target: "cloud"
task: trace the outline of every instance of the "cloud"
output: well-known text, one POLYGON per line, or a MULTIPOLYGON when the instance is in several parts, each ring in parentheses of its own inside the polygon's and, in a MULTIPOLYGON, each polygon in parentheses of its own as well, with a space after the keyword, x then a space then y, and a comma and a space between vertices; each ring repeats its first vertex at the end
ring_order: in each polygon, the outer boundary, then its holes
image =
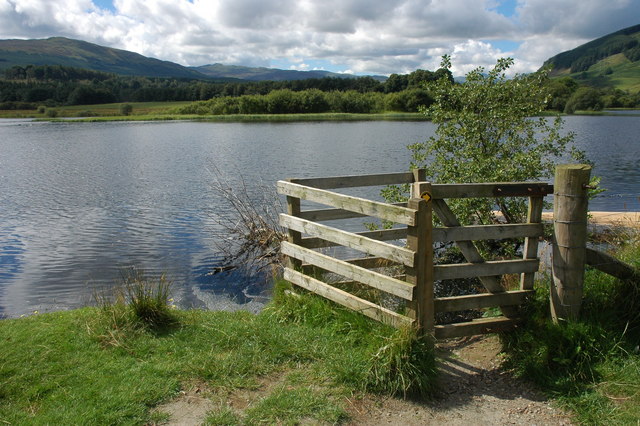
POLYGON ((359 73, 385 74, 437 68, 442 53, 452 53, 456 72, 493 64, 499 56, 515 55, 517 70, 523 72, 535 70, 549 57, 596 37, 640 22, 640 0, 558 0, 551 5, 547 0, 518 0, 514 15, 507 16, 499 12, 501 0, 389 0, 378 2, 367 0, 203 0, 114 0, 113 9, 98 7, 89 0, 0 0, 0 38, 39 38, 61 35, 134 51, 145 55, 189 65, 216 63, 268 66, 272 63, 288 63, 287 67, 319 60, 336 70, 349 69, 359 73), (498 40, 520 43, 519 48, 511 52, 500 51, 498 40))

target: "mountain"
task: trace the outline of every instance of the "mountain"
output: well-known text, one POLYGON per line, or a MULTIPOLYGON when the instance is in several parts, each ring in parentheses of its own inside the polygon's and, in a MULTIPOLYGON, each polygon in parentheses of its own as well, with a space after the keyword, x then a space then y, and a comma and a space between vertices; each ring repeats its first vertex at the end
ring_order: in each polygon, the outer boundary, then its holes
MULTIPOLYGON (((260 81, 269 80, 274 81, 297 80, 328 77, 353 78, 358 76, 322 71, 300 71, 215 64, 196 67, 187 67, 171 62, 151 58, 129 51, 106 47, 83 41, 60 37, 54 37, 46 39, 18 40, 0 40, 0 71, 15 66, 38 65, 59 65, 125 75, 133 75, 153 77, 166 77, 226 81, 260 81)), ((384 81, 387 77, 371 76, 380 81, 384 81)))
POLYGON ((635 25, 596 39, 571 50, 563 52, 545 61, 544 65, 552 65, 552 76, 570 76, 582 83, 597 87, 611 87, 634 92, 640 90, 640 25, 635 25))
POLYGON ((54 37, 46 39, 18 40, 0 40, 0 71, 17 65, 21 66, 32 65, 60 65, 87 69, 124 75, 135 75, 153 77, 167 77, 205 79, 210 78, 193 69, 171 62, 147 57, 133 52, 96 45, 88 42, 60 37, 54 37))
POLYGON ((225 65, 217 63, 191 68, 201 73, 214 78, 235 78, 252 81, 262 81, 266 80, 275 81, 280 81, 301 80, 313 78, 335 77, 340 78, 356 78, 351 74, 344 74, 318 70, 310 71, 287 70, 259 67, 250 67, 230 65, 225 65))

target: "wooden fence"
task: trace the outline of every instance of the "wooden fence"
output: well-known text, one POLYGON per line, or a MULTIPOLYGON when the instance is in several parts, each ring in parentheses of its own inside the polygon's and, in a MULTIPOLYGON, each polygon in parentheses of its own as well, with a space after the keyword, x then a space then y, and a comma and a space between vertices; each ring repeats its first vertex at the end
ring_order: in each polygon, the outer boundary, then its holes
POLYGON ((533 290, 534 274, 539 269, 538 240, 543 234, 541 219, 544 196, 553 192, 553 185, 538 182, 463 184, 431 184, 425 181, 423 171, 417 170, 412 173, 403 173, 287 180, 278 182, 278 193, 286 195, 288 212, 280 216, 280 224, 289 229, 288 241, 282 243, 282 253, 289 257, 283 278, 297 285, 382 322, 398 327, 413 324, 438 338, 454 337, 506 330, 518 323, 517 306, 524 303, 533 290), (527 197, 529 205, 526 223, 462 226, 446 202, 448 198, 527 197), (412 184, 411 199, 406 203, 393 205, 329 191, 333 189, 389 185, 391 184, 412 184), (473 241, 502 239, 507 238, 524 238, 523 258, 487 261, 481 255, 473 241), (434 297, 434 281, 479 277, 487 292, 475 295, 438 298, 434 297), (358 218, 367 217, 390 221, 403 227, 374 231, 350 232, 318 222, 358 218), (503 315, 454 324, 435 324, 435 313, 487 308, 500 307, 503 315), (433 265, 433 243, 455 241, 467 263, 433 265), (373 288, 405 301, 407 309, 400 313, 358 295, 352 289, 373 288), (341 259, 317 250, 334 246, 348 247, 365 255, 353 259, 341 259), (505 291, 500 279, 503 274, 520 274, 519 290, 505 291), (301 200, 317 203, 330 208, 301 211, 301 200), (326 272, 343 277, 343 281, 331 282, 326 272), (433 227, 433 214, 437 215, 444 227, 433 227), (404 270, 395 276, 387 271, 404 270))

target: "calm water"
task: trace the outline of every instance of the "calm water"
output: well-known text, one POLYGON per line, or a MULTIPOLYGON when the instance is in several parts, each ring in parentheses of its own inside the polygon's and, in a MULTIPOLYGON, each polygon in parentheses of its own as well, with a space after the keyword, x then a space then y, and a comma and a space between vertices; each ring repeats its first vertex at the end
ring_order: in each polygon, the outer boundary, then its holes
MULTIPOLYGON (((35 123, 18 120, 1 120, 0 125, 0 316, 17 316, 33 312, 78 307, 91 302, 94 289, 112 285, 124 270, 134 267, 153 277, 165 272, 174 283, 175 302, 182 307, 204 307, 212 309, 259 309, 268 297, 267 285, 237 273, 210 275, 211 269, 221 261, 216 249, 216 216, 227 210, 211 189, 212 168, 216 168, 234 184, 239 184, 239 175, 248 183, 259 182, 270 187, 281 178, 394 172, 406 170, 410 156, 405 145, 426 139, 434 131, 432 123, 412 122, 306 123, 262 124, 174 122, 162 123, 35 123)), ((595 173, 602 176, 602 185, 610 191, 591 203, 593 210, 640 210, 639 117, 568 117, 565 128, 576 132, 578 143, 596 163, 595 173)))

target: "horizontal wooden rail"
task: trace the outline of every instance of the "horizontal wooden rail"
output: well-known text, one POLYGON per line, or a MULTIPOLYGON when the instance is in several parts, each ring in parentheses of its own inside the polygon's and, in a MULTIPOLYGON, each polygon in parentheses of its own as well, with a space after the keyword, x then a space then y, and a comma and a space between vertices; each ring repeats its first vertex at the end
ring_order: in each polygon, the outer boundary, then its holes
POLYGON ((290 179, 291 182, 320 189, 329 189, 354 187, 377 186, 396 184, 412 183, 414 178, 412 172, 402 172, 400 173, 377 174, 369 175, 343 176, 339 177, 307 178, 298 178, 290 179))
POLYGON ((435 313, 458 311, 470 309, 478 309, 496 306, 511 305, 518 305, 524 303, 529 296, 534 293, 532 290, 520 290, 494 294, 487 293, 472 295, 450 297, 438 298, 434 299, 435 313))
POLYGON ((544 235, 543 225, 535 223, 533 224, 510 224, 488 225, 479 225, 441 228, 433 228, 433 242, 459 241, 467 241, 490 240, 512 238, 537 237, 544 235))
POLYGON ((288 228, 294 231, 305 233, 313 237, 319 237, 350 248, 364 252, 371 255, 378 256, 412 267, 415 261, 415 253, 405 248, 396 246, 342 230, 284 214, 280 214, 280 225, 288 228))
POLYGON ((335 273, 352 280, 357 281, 372 287, 407 300, 413 300, 414 286, 410 284, 396 279, 331 257, 287 242, 282 242, 281 248, 281 252, 286 255, 315 266, 335 273))
POLYGON ((370 269, 387 267, 398 266, 399 263, 380 257, 367 257, 363 258, 348 259, 344 261, 364 268, 370 269))
MULTIPOLYGON (((407 237, 407 228, 398 228, 396 229, 380 230, 372 231, 358 232, 353 234, 380 241, 390 241, 404 239, 407 237)), ((312 248, 331 247, 338 244, 319 238, 312 238, 308 237, 302 239, 300 245, 307 248, 312 248)))
POLYGON ((474 320, 470 322, 441 325, 435 325, 435 337, 438 339, 442 339, 467 336, 505 331, 511 329, 522 320, 521 319, 501 317, 494 318, 483 318, 474 320))
POLYGON ((289 196, 311 201, 354 212, 383 219, 389 220, 393 222, 411 225, 415 225, 415 211, 404 207, 394 206, 384 203, 378 202, 356 197, 339 194, 328 191, 304 186, 284 181, 277 181, 278 193, 289 196))
POLYGON ((399 328, 413 324, 413 320, 407 317, 350 294, 344 291, 331 286, 319 280, 315 279, 285 267, 284 272, 284 279, 319 295, 363 314, 369 317, 397 328, 399 328))
MULTIPOLYGON (((309 210, 301 212, 298 217, 314 221, 324 221, 367 217, 368 215, 341 209, 318 209, 316 210, 309 210)), ((399 203, 392 203, 391 206, 406 207, 408 203, 404 202, 399 203)))
POLYGON ((456 279, 509 274, 513 274, 537 272, 539 268, 539 259, 528 259, 526 260, 511 260, 487 261, 480 263, 449 264, 445 265, 434 265, 434 280, 456 279))
POLYGON ((640 270, 636 270, 631 266, 601 251, 588 248, 586 248, 586 263, 591 266, 603 272, 620 279, 635 279, 640 278, 640 270))
POLYGON ((547 183, 535 182, 523 182, 519 183, 481 183, 459 184, 432 184, 432 197, 435 199, 458 198, 512 197, 523 196, 543 196, 553 193, 553 185, 547 183))

